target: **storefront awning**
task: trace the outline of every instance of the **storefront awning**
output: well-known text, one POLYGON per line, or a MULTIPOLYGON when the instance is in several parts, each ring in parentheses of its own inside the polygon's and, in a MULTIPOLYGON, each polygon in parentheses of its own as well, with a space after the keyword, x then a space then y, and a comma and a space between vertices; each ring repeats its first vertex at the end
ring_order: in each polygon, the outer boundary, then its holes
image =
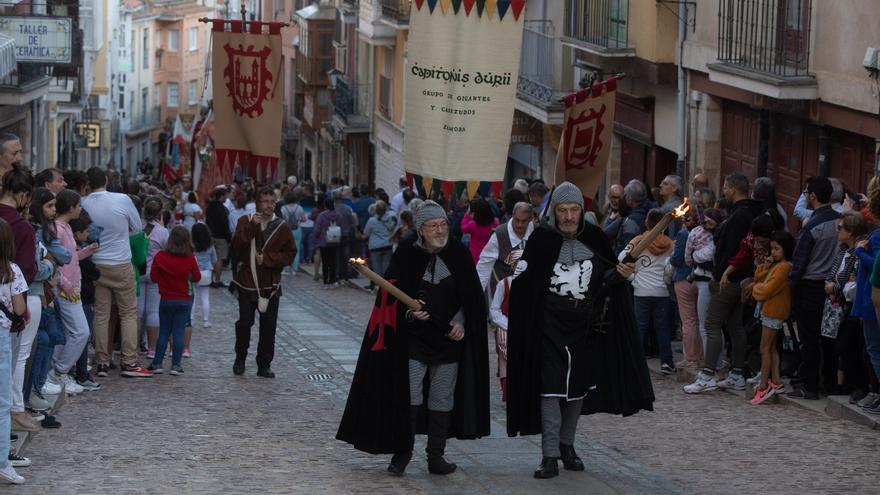
POLYGON ((14 39, 0 32, 0 78, 6 77, 15 70, 16 66, 15 49, 14 39))

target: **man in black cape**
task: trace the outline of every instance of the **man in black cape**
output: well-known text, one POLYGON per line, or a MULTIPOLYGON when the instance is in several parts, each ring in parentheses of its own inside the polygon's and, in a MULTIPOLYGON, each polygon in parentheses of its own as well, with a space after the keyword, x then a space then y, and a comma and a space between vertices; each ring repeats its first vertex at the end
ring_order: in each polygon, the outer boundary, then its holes
POLYGON ((561 458, 566 469, 580 471, 585 469, 573 446, 579 415, 601 412, 630 415, 643 409, 652 410, 653 390, 640 342, 635 331, 631 294, 626 279, 632 274, 633 264, 618 264, 603 230, 583 221, 583 195, 575 185, 565 182, 556 188, 549 203, 548 217, 532 234, 521 259, 526 269, 513 281, 511 289, 508 341, 508 386, 507 427, 509 436, 542 434, 543 461, 534 474, 536 478, 551 478, 559 474, 557 461, 561 458))
POLYGON ((490 435, 489 396, 489 376, 485 305, 481 286, 469 251, 460 243, 449 240, 447 217, 442 207, 433 201, 426 201, 413 215, 419 239, 402 243, 394 254, 385 276, 408 295, 424 302, 423 310, 413 312, 383 291, 379 293, 364 338, 344 414, 336 438, 349 443, 357 449, 374 454, 394 454, 387 471, 402 476, 412 455, 415 433, 427 433, 427 453, 429 473, 450 474, 457 467, 443 458, 447 438, 472 439, 490 435))

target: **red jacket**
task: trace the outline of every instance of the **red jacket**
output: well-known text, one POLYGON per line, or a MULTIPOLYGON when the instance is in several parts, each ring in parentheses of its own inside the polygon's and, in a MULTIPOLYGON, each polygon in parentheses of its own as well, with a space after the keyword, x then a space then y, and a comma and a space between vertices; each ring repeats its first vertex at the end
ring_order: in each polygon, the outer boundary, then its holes
POLYGON ((192 300, 191 282, 197 282, 202 278, 195 256, 183 257, 171 255, 161 250, 154 258, 149 276, 158 286, 161 299, 166 300, 192 300))

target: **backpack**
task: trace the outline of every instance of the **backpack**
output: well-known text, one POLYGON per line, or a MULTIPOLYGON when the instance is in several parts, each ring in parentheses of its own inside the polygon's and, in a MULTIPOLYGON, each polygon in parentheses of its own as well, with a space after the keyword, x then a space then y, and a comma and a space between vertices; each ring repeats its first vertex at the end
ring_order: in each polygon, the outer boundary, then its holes
POLYGON ((341 243, 342 231, 341 227, 337 225, 335 221, 331 221, 331 223, 326 232, 325 239, 327 244, 337 244, 341 243))
POLYGON ((287 223, 292 231, 298 229, 300 222, 300 217, 302 216, 303 212, 300 206, 296 204, 292 205, 293 206, 287 205, 281 208, 282 217, 287 223))

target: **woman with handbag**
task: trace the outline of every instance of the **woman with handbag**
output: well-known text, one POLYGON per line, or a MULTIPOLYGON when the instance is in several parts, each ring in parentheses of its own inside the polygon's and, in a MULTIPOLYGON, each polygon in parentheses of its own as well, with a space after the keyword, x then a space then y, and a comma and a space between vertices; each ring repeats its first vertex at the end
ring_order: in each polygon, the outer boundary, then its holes
POLYGON ((337 254, 341 241, 341 233, 342 218, 335 210, 332 200, 327 199, 325 202, 325 210, 316 218, 314 231, 315 241, 315 245, 320 251, 324 284, 323 289, 330 289, 334 288, 337 281, 336 276, 336 260, 337 254))
MULTIPOLYGON (((0 220, 0 310, 0 381, 0 453, 7 453, 10 449, 11 418, 10 413, 12 401, 12 358, 10 336, 12 332, 21 332, 25 325, 25 315, 27 311, 26 293, 29 287, 22 272, 14 262, 15 242, 12 230, 6 220, 0 220)), ((5 455, 0 455, 0 478, 10 483, 23 484, 25 479, 16 472, 5 455)))

